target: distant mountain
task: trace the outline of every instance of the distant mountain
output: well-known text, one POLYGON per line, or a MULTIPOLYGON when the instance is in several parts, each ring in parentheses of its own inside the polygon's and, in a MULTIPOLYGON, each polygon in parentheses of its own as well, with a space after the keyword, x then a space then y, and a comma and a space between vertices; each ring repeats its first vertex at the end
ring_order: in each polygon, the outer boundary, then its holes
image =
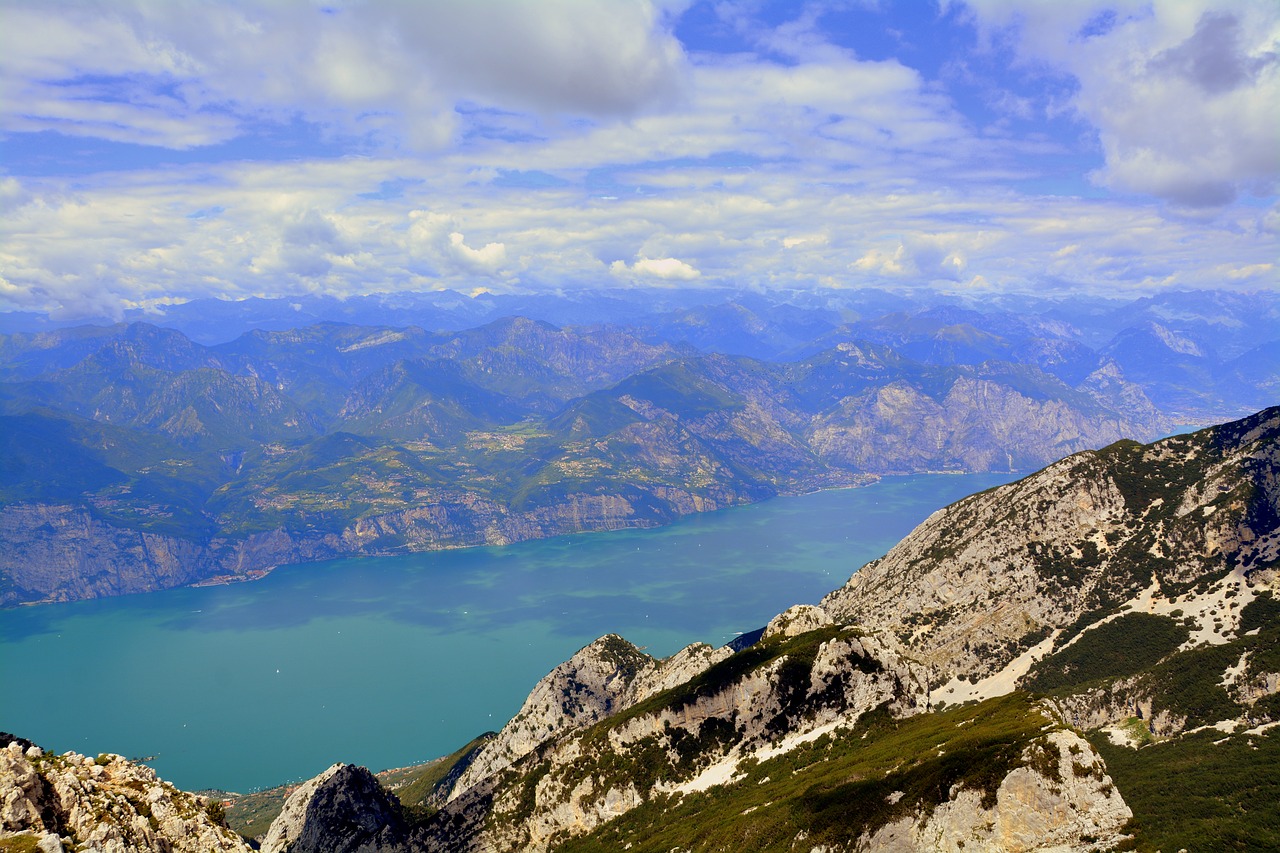
POLYGON ((67 330, 0 339, 8 360, 0 387, 0 415, 10 418, 13 459, 0 470, 0 604, 72 599, 155 589, 204 579, 248 577, 278 564, 335 557, 509 542, 586 530, 652 526, 686 514, 821 488, 857 484, 877 475, 935 471, 1015 471, 1124 437, 1152 438, 1166 420, 1111 361, 1071 385, 1034 365, 991 360, 975 364, 934 364, 914 360, 885 345, 846 341, 793 362, 701 353, 686 342, 664 343, 622 326, 559 327, 526 318, 508 318, 458 332, 323 324, 285 331, 252 331, 234 341, 205 348, 177 332, 136 324, 101 330, 67 330), (49 459, 65 459, 73 470, 52 472, 49 459))
MULTIPOLYGON (((1009 850, 1044 851, 1277 849, 1280 839, 1280 607, 1280 413, 1280 406, 1236 422, 1143 445, 1128 440, 1070 456, 1025 479, 975 495, 934 514, 883 557, 863 567, 819 604, 791 607, 754 633, 718 650, 698 643, 659 661, 614 634, 600 638, 548 673, 501 731, 484 735, 446 759, 389 777, 385 785, 362 768, 338 764, 235 825, 250 827, 267 853, 360 850, 388 853, 486 851, 862 851, 1009 850)), ((91 778, 134 779, 118 756, 48 758, 21 743, 0 754, 0 790, 9 791, 6 830, 37 838, 57 827, 75 843, 88 831, 59 814, 86 814, 98 790, 91 778), (40 796, 50 783, 76 793, 55 803, 40 796)), ((139 825, 140 799, 117 800, 111 826, 139 825)), ((698 383, 680 372, 650 378, 656 388, 698 383)), ((685 391, 679 395, 724 409, 725 401, 685 391)))
POLYGON ((0 337, 0 415, 9 453, 0 474, 0 606, 152 589, 205 579, 246 577, 276 564, 344 555, 510 542, 567 532, 660 524, 680 515, 903 472, 1027 470, 1069 453, 1124 438, 1149 439, 1180 425, 1225 419, 1272 404, 1280 391, 1280 297, 1272 293, 1168 293, 1137 300, 1006 296, 987 298, 871 291, 758 294, 724 291, 581 291, 563 296, 384 294, 339 301, 321 297, 170 306, 153 316, 202 336, 139 322, 103 327, 65 327, 12 317, 25 330, 0 337), (117 568, 140 560, 143 566, 126 581, 117 568), (532 316, 503 316, 511 308, 527 308, 532 316))

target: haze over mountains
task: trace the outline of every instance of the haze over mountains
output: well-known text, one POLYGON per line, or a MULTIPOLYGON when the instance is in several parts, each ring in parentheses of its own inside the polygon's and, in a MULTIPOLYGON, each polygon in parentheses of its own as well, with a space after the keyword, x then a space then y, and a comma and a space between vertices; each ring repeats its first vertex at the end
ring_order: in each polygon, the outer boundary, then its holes
POLYGON ((591 296, 565 300, 398 295, 398 316, 436 326, 342 323, 389 311, 381 299, 299 302, 286 313, 316 322, 283 328, 277 302, 179 305, 162 322, 52 328, 0 337, 1 341, 0 603, 77 599, 255 574, 276 564, 337 556, 503 543, 569 532, 652 525, 686 514, 902 472, 1023 470, 1125 437, 1152 439, 1173 425, 1236 415, 1266 403, 1278 389, 1280 302, 1273 294, 1186 293, 1122 303, 1012 299, 993 307, 946 298, 862 292, 840 300, 740 298, 711 304, 663 291, 649 299, 591 296), (514 307, 543 316, 489 318, 514 307), (208 344, 195 341, 182 328, 201 328, 208 344), (587 315, 606 322, 565 323, 587 315))

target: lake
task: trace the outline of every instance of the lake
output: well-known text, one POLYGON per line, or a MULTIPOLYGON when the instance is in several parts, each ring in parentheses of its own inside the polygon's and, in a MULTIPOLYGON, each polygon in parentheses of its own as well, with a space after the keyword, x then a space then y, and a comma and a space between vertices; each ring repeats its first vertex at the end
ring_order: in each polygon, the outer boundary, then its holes
POLYGON ((864 563, 882 554, 934 510, 973 492, 1013 479, 1013 475, 922 475, 887 479, 867 487, 816 493, 690 517, 656 530, 574 535, 516 545, 380 558, 359 558, 283 567, 257 582, 0 611, 0 728, 54 750, 146 757, 161 776, 187 790, 214 788, 241 792, 311 777, 338 760, 384 770, 447 754, 482 732, 500 728, 516 711, 537 679, 599 635, 616 632, 661 658, 696 640, 719 645, 760 626, 791 604, 816 602, 864 563))

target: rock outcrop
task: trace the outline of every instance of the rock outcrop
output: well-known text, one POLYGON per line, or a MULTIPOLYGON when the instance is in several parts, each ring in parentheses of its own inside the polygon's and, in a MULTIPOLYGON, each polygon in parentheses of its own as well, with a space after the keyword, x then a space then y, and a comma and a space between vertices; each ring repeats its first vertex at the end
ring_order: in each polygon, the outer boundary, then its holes
POLYGON ((508 767, 542 743, 574 730, 584 728, 660 692, 690 680, 731 653, 727 648, 715 649, 704 644, 691 645, 665 660, 655 660, 618 635, 606 635, 585 647, 568 660, 555 668, 534 687, 519 711, 480 752, 454 785, 453 792, 460 792, 508 767))
POLYGON ((1129 837, 1122 830, 1132 815, 1089 743, 1070 731, 1054 731, 1046 737, 1047 743, 1028 748, 1023 758, 1030 763, 1017 767, 1000 781, 991 803, 985 803, 982 791, 960 790, 952 799, 929 810, 921 810, 885 825, 859 838, 855 849, 860 853, 1019 853, 1106 850, 1114 848, 1129 837))
POLYGON ((0 839, 27 836, 42 851, 91 850, 103 853, 134 853, 147 850, 156 853, 213 853, 217 851, 248 853, 250 845, 225 826, 218 801, 182 792, 156 777, 154 771, 111 754, 91 758, 73 753, 53 755, 22 739, 0 733, 0 839))

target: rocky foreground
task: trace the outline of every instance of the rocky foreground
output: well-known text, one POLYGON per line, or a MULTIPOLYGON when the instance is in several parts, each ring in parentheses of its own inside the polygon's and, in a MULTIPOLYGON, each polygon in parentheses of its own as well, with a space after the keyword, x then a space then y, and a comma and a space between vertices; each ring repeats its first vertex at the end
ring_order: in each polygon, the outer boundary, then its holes
MULTIPOLYGON (((1126 442, 1070 457, 1020 482, 978 494, 941 511, 818 605, 795 606, 729 648, 692 647, 657 661, 615 635, 595 641, 545 677, 502 731, 391 791, 362 768, 338 764, 296 790, 259 844, 266 851, 587 851, 591 850, 1036 851, 1275 849, 1280 842, 1280 607, 1274 588, 1280 549, 1280 413, 1280 407, 1231 424, 1147 445, 1126 442)), ((207 808, 113 757, 47 759, 16 743, 5 754, 3 831, 46 843, 95 844, 86 833, 133 833, 134 849, 180 849, 178 837, 236 845, 207 808)))
POLYGON ((250 850, 248 843, 225 825, 220 802, 177 790, 146 767, 109 754, 91 757, 70 753, 55 756, 22 739, 0 733, 0 850, 37 850, 50 853, 67 849, 122 853, 141 850, 186 853, 250 850))

